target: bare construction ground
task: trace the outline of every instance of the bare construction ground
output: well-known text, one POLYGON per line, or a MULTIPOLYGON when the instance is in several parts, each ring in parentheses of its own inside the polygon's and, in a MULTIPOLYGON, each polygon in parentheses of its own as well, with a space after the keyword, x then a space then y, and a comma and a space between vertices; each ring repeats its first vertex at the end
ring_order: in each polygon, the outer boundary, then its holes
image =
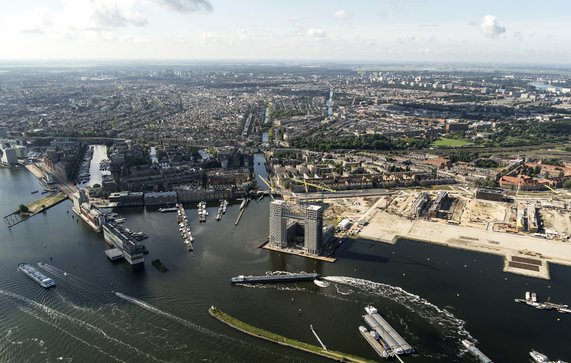
MULTIPOLYGON (((458 248, 501 255, 508 259, 508 256, 533 256, 541 261, 563 264, 571 266, 571 243, 544 239, 527 236, 490 231, 479 228, 451 225, 423 220, 411 220, 382 211, 376 211, 369 221, 368 225, 364 227, 358 237, 391 243, 395 243, 399 238, 405 238, 458 248)), ((549 272, 546 267, 536 271, 514 267, 505 271, 543 278, 549 278, 549 272)))
POLYGON ((569 212, 559 207, 555 208, 548 200, 541 199, 523 198, 515 203, 507 203, 481 200, 455 195, 455 203, 449 220, 436 219, 428 220, 422 218, 416 219, 410 218, 410 207, 418 197, 419 192, 409 190, 381 197, 375 200, 361 198, 353 199, 331 200, 329 211, 335 219, 350 218, 355 222, 348 234, 358 234, 359 237, 393 244, 400 238, 412 239, 452 247, 504 256, 505 260, 504 271, 541 278, 549 279, 548 263, 556 263, 571 266, 571 243, 562 238, 549 239, 537 237, 532 233, 518 232, 512 227, 515 217, 515 206, 520 203, 546 206, 540 208, 539 213, 545 224, 545 229, 558 232, 560 236, 571 235, 571 221, 569 212), (534 259, 538 262, 527 263, 527 259, 534 259), (356 222, 369 222, 365 226, 356 222))
POLYGON ((465 226, 481 228, 486 228, 490 222, 503 222, 508 209, 511 208, 511 204, 498 202, 487 201, 474 199, 467 200, 467 201, 460 219, 460 224, 465 226))

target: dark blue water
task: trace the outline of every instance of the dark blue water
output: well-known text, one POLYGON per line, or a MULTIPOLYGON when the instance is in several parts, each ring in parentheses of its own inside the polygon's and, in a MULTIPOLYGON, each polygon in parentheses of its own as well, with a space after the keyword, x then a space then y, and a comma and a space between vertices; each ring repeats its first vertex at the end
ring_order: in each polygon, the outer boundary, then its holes
MULTIPOLYGON (((331 264, 266 251, 258 248, 268 237, 268 197, 258 203, 251 202, 237 227, 238 205, 232 205, 220 223, 214 220, 218 203, 210 205, 208 223, 197 223, 196 205, 185 205, 196 241, 194 253, 188 253, 178 233, 176 215, 138 208, 119 211, 127 218, 126 227, 146 232, 150 237, 145 242, 150 252, 142 269, 134 269, 125 262, 112 263, 104 256, 104 239, 71 216, 71 202, 65 202, 12 228, 0 226, 0 362, 72 360, 78 362, 125 361, 203 361, 260 362, 322 361, 317 357, 249 337, 220 324, 207 314, 208 307, 214 305, 248 323, 313 344, 317 343, 309 328, 312 323, 328 347, 373 359, 377 358, 358 332, 364 305, 374 304, 386 318, 419 352, 404 360, 408 362, 476 362, 460 346, 459 339, 469 337, 496 362, 527 362, 529 349, 538 349, 553 358, 570 359, 571 349, 567 344, 571 325, 571 316, 533 309, 512 302, 527 290, 536 291, 540 298, 565 303, 571 302, 571 268, 551 266, 552 281, 546 281, 503 273, 500 257, 405 241, 393 246, 364 240, 346 241, 336 253, 338 262, 331 264), (329 287, 319 287, 312 283, 250 287, 229 285, 230 277, 240 274, 262 274, 268 271, 303 271, 316 271, 328 277, 329 287), (53 266, 46 273, 56 280, 57 288, 45 291, 15 269, 19 261, 34 263, 44 261, 53 266), (158 257, 170 270, 162 275, 149 263, 158 257), (115 296, 114 290, 133 297, 153 307, 139 305, 115 296)), ((0 211, 4 216, 21 204, 40 196, 29 193, 42 187, 27 170, 0 170, 0 211)))

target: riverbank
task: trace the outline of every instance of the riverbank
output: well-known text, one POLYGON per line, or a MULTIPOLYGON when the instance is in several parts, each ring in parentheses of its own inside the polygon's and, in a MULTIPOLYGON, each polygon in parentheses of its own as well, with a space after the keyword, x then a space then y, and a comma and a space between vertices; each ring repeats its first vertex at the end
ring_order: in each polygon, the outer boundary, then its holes
POLYGON ((304 250, 291 248, 283 248, 272 246, 269 242, 265 242, 261 247, 261 248, 275 252, 280 252, 284 253, 303 257, 321 261, 332 263, 336 262, 336 258, 327 256, 315 255, 308 254, 304 250))
POLYGON ((369 360, 355 356, 335 351, 325 350, 317 346, 309 344, 285 337, 260 328, 255 327, 241 321, 231 316, 212 306, 208 311, 210 315, 225 324, 235 329, 252 336, 278 344, 291 347, 300 350, 342 362, 373 362, 369 360))
POLYGON ((504 256, 506 262, 504 271, 533 277, 546 279, 550 278, 548 263, 553 263, 571 266, 571 243, 567 242, 555 241, 542 238, 498 232, 423 220, 412 220, 382 211, 375 211, 367 224, 358 235, 361 238, 379 241, 394 244, 400 239, 408 239, 455 248, 504 256), (513 256, 540 261, 539 268, 532 267, 535 263, 527 264, 513 263, 513 256))

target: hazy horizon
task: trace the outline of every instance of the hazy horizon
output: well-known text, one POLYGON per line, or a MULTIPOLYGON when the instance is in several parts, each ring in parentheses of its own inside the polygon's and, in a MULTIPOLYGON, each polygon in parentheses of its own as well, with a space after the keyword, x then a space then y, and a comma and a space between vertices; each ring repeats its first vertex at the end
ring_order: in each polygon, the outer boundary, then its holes
POLYGON ((568 46, 571 41, 571 3, 559 0, 544 4, 528 1, 458 3, 451 0, 368 0, 357 2, 315 0, 310 2, 293 1, 271 2, 255 0, 24 0, 0 4, 0 26, 3 36, 0 40, 0 61, 62 60, 111 61, 184 61, 277 62, 388 63, 439 63, 569 65, 571 52, 568 46))

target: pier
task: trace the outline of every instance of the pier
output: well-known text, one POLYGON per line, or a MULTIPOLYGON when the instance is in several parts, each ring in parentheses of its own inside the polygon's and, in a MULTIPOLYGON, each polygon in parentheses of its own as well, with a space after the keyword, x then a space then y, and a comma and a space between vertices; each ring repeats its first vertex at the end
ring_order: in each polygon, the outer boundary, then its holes
POLYGON ((190 228, 188 222, 188 218, 185 213, 184 208, 182 203, 176 205, 177 211, 177 223, 179 227, 180 232, 188 251, 193 251, 193 243, 194 239, 192 236, 190 228))
POLYGON ((44 211, 54 206, 68 198, 63 192, 56 192, 44 197, 27 205, 28 212, 23 213, 19 211, 14 212, 2 218, 8 226, 10 228, 19 223, 22 222, 28 218, 44 211))

